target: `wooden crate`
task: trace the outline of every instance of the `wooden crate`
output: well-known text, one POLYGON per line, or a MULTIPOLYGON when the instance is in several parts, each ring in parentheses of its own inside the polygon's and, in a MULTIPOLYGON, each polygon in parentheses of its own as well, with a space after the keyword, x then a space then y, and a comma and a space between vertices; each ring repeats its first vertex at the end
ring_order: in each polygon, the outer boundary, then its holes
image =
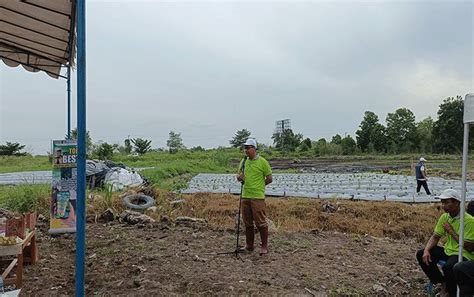
POLYGON ((36 234, 35 230, 31 230, 25 237, 22 242, 15 245, 9 246, 0 246, 0 258, 1 256, 0 264, 7 265, 2 274, 1 275, 4 281, 5 286, 11 285, 15 285, 17 289, 21 288, 22 284, 23 276, 23 268, 24 264, 35 264, 38 258, 37 253, 36 238, 36 234), (29 256, 25 256, 25 252, 29 250, 29 256))
POLYGON ((38 248, 36 244, 36 234, 35 229, 37 216, 36 213, 28 213, 23 216, 8 219, 6 223, 6 236, 17 236, 23 240, 16 245, 6 246, 0 246, 0 263, 2 269, 4 269, 1 275, 4 281, 4 286, 15 285, 17 289, 21 288, 23 277, 23 265, 34 264, 38 261, 38 248))

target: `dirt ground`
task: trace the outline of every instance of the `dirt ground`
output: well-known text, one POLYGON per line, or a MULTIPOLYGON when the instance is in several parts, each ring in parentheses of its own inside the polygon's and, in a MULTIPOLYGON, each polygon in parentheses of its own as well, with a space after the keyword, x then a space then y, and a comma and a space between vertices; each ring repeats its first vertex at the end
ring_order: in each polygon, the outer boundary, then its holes
MULTIPOLYGON (((217 255, 218 252, 232 252, 235 248, 235 234, 233 229, 216 229, 205 223, 194 223, 178 224, 168 221, 157 222, 149 225, 129 225, 115 221, 107 224, 91 223, 87 224, 86 295, 131 296, 136 295, 278 295, 319 296, 339 296, 424 295, 425 278, 415 263, 414 254, 421 245, 413 239, 394 239, 341 233, 332 231, 314 231, 270 234, 270 254, 261 257, 257 252, 239 255, 217 255)), ((40 262, 26 268, 22 295, 74 295, 75 235, 52 237, 46 233, 47 227, 45 222, 39 232, 40 262)))
POLYGON ((389 170, 393 171, 406 170, 411 170, 410 162, 393 162, 383 163, 372 160, 372 161, 361 162, 353 161, 328 160, 308 159, 280 159, 276 160, 269 160, 273 170, 295 169, 303 173, 350 173, 373 172, 381 172, 389 170))

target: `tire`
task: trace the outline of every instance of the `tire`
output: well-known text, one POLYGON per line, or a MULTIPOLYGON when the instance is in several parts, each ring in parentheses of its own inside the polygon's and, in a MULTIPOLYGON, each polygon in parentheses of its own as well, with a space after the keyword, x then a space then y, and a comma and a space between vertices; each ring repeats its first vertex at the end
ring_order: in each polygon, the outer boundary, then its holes
POLYGON ((129 195, 123 198, 123 204, 129 209, 142 211, 147 209, 155 204, 155 200, 151 197, 143 194, 135 194, 133 195, 129 195))

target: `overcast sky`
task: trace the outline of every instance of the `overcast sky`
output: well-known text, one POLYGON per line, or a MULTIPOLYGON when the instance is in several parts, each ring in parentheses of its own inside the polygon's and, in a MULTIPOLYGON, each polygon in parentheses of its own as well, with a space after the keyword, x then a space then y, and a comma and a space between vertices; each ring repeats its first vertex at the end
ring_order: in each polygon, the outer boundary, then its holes
MULTIPOLYGON (((229 2, 87 1, 87 126, 94 142, 122 143, 127 136, 151 139, 153 148, 164 147, 170 130, 180 133, 187 147, 200 145, 207 148, 227 145, 237 130, 247 128, 259 142, 270 144, 276 121, 288 118, 294 131, 312 139, 330 138, 337 133, 354 135, 366 110, 374 111, 385 124, 386 114, 404 106, 413 111, 418 122, 430 115, 436 119, 436 113, 444 98, 474 92, 473 87, 473 1, 448 1, 292 2, 229 2)), ((25 143, 29 152, 42 155, 50 150, 50 140, 63 138, 67 129, 66 81, 53 79, 43 73, 30 73, 20 67, 11 68, 0 62, 0 144, 7 141, 25 143)), ((76 84, 73 80, 73 127, 76 127, 76 84)))

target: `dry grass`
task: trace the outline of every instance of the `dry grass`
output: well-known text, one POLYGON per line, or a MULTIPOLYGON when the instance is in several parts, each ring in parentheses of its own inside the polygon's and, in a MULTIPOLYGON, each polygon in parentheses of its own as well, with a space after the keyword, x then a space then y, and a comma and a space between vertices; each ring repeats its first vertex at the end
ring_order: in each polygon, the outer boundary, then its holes
MULTIPOLYGON (((343 232, 401 239, 409 237, 422 242, 426 241, 431 234, 437 219, 442 212, 439 204, 414 204, 391 202, 352 201, 332 199, 328 200, 298 198, 266 198, 268 216, 277 231, 326 231, 331 230, 343 232), (324 205, 330 205, 338 209, 332 212, 324 211, 324 205)), ((201 193, 190 195, 180 195, 168 191, 148 188, 145 192, 156 199, 156 212, 147 212, 152 218, 159 219, 163 214, 173 219, 179 216, 188 216, 206 219, 212 227, 222 229, 234 229, 239 205, 239 197, 234 195, 201 193), (182 198, 185 202, 173 205, 171 202, 182 198)), ((99 214, 109 207, 101 195, 95 194, 88 204, 88 214, 99 214)), ((144 189, 136 189, 123 193, 113 193, 111 201, 112 208, 118 213, 124 210, 122 203, 122 197, 131 193, 142 191, 144 189)))
MULTIPOLYGON (((321 200, 301 198, 267 198, 267 206, 268 216, 278 231, 292 231, 331 230, 350 233, 367 234, 380 237, 403 238, 410 237, 424 242, 431 234, 437 219, 442 211, 438 204, 411 204, 390 202, 349 201, 345 200, 321 200), (323 209, 325 204, 330 204, 338 209, 333 212, 328 212, 323 209)), ((173 214, 198 217, 206 219, 211 226, 223 228, 234 228, 238 207, 239 197, 226 194, 195 194, 184 196, 186 203, 180 205, 177 209, 173 210, 173 214)))

